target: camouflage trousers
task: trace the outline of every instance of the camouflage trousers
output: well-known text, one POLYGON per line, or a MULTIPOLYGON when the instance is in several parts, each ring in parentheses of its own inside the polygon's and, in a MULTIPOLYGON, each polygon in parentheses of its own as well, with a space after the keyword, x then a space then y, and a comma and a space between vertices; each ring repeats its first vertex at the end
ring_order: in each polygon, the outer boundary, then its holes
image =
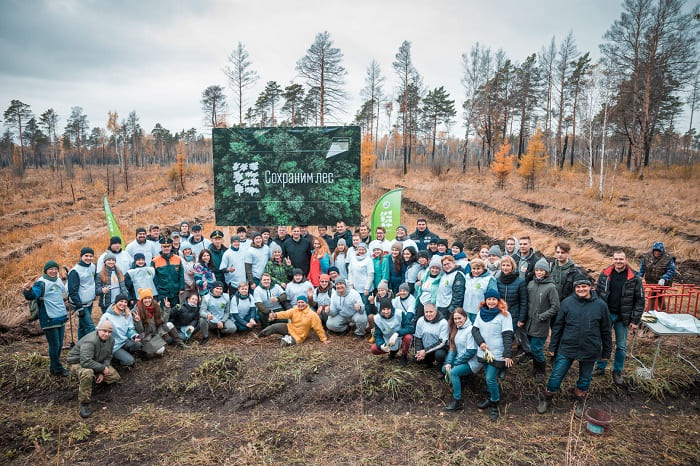
MULTIPOLYGON (((71 374, 79 380, 79 386, 78 397, 79 403, 89 403, 91 399, 93 379, 97 378, 93 370, 88 368, 84 368, 79 364, 74 364, 70 366, 71 374)), ((120 380, 120 374, 111 366, 109 366, 109 374, 104 376, 103 381, 104 383, 111 384, 120 380)))

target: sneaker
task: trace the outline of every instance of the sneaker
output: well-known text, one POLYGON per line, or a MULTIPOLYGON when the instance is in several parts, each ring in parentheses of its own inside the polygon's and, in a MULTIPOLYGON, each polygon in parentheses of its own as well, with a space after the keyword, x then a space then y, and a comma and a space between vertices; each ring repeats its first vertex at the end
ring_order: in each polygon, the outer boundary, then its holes
POLYGON ((286 335, 280 338, 280 345, 284 347, 287 346, 291 346, 293 343, 292 337, 290 335, 286 335))
POLYGON ((618 385, 623 385, 624 383, 623 377, 621 372, 619 371, 613 371, 612 373, 612 377, 615 384, 618 385))
POLYGON ((444 407, 445 410, 450 411, 458 411, 463 409, 463 402, 462 400, 458 400, 452 399, 452 401, 446 405, 444 407))
POLYGON ((79 413, 82 418, 86 418, 90 417, 91 413, 91 412, 89 408, 89 404, 85 403, 81 403, 80 406, 79 413))
POLYGON ((605 375, 605 369, 597 368, 593 371, 592 375, 593 377, 597 377, 605 375))
POLYGON ((477 404, 477 408, 480 409, 485 409, 490 406, 491 406, 492 402, 491 402, 490 398, 487 398, 481 402, 477 404))
POLYGON ((499 411, 498 402, 491 402, 491 407, 489 415, 490 419, 494 421, 498 419, 499 417, 499 411))

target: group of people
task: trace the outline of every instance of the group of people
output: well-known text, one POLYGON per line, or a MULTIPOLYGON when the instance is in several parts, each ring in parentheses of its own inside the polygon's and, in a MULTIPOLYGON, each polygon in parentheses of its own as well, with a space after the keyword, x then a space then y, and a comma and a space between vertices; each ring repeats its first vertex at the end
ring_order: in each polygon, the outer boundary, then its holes
POLYGON ((495 419, 499 418, 500 381, 515 361, 532 365, 532 375, 538 384, 546 380, 547 355, 553 365, 538 412, 545 413, 574 360, 579 361, 579 377, 573 394, 579 399, 585 398, 593 375, 604 375, 612 350, 612 328, 616 343, 612 374, 614 382, 622 385, 627 333, 638 325, 645 306, 642 279, 669 286, 675 273, 674 259, 656 242, 638 274, 629 265, 624 251, 614 251, 612 265, 601 272, 596 284, 570 259, 571 246, 563 241, 557 243, 552 263, 533 249, 529 236, 509 237, 502 244, 482 245, 474 257, 468 257, 462 242, 449 243, 429 230, 426 219, 419 219, 412 235, 404 225, 397 228, 395 241, 386 240, 386 229, 361 225, 354 233, 340 220, 332 236, 326 226, 318 226, 314 236, 307 226, 280 227, 255 231, 239 226, 226 247, 222 230, 214 229, 206 240, 200 225, 181 222, 177 231, 163 235, 158 225, 137 229, 135 237, 124 249, 121 237, 112 237, 107 248, 96 260, 93 248, 83 247, 79 261, 69 272, 65 283, 59 276, 59 264, 48 260, 40 278, 23 286, 25 299, 38 301, 38 318, 48 341, 51 373, 69 375, 59 358, 69 309, 78 315, 78 342, 66 357, 71 371, 80 381, 80 416, 88 417, 92 381, 111 383, 120 379, 111 361, 127 367, 135 365, 135 355, 143 359, 162 356, 168 344, 183 348, 199 334, 199 345, 207 345, 211 333, 221 336, 248 331, 260 336, 279 335, 281 345, 299 345, 314 331, 322 342, 328 342, 327 333, 338 335, 352 333, 358 340, 369 338, 370 352, 406 364, 411 361, 432 368, 452 386, 452 397, 445 410, 463 410, 462 379, 484 370, 488 396, 477 405, 495 419), (95 299, 102 312, 96 327, 92 312, 95 299))

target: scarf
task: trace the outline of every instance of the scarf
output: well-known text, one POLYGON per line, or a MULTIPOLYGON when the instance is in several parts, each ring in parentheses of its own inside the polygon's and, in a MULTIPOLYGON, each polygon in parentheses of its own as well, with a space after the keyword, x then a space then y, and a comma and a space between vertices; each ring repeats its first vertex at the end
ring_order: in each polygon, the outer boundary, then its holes
POLYGON ((500 312, 500 311, 497 306, 491 309, 490 309, 486 307, 482 307, 480 310, 480 315, 481 319, 485 322, 489 322, 495 318, 500 312))
POLYGON ((42 274, 42 278, 46 279, 47 280, 52 282, 56 282, 58 276, 53 278, 48 276, 49 275, 45 274, 46 273, 42 274))
POLYGON ((467 257, 465 253, 463 252, 459 252, 458 254, 454 255, 454 259, 457 260, 462 259, 467 257))
POLYGON ((501 282, 505 284, 510 284, 514 282, 519 276, 519 274, 514 272, 512 272, 508 274, 501 274, 500 279, 501 282))

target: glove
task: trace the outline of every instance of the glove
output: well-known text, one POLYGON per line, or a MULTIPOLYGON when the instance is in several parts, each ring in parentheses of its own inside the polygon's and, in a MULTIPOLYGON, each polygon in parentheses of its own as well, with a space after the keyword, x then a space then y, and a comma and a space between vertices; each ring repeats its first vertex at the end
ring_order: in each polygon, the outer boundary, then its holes
POLYGON ((388 342, 389 344, 389 346, 394 346, 396 343, 398 336, 399 336, 398 333, 394 333, 390 338, 388 342))
POLYGON ((190 326, 187 327, 187 333, 191 335, 194 331, 194 327, 190 325, 190 326))
POLYGON ((663 286, 665 285, 665 279, 661 278, 658 282, 658 285, 663 286))
POLYGON ((384 352, 390 352, 390 347, 388 345, 384 344, 380 346, 380 349, 384 352))

